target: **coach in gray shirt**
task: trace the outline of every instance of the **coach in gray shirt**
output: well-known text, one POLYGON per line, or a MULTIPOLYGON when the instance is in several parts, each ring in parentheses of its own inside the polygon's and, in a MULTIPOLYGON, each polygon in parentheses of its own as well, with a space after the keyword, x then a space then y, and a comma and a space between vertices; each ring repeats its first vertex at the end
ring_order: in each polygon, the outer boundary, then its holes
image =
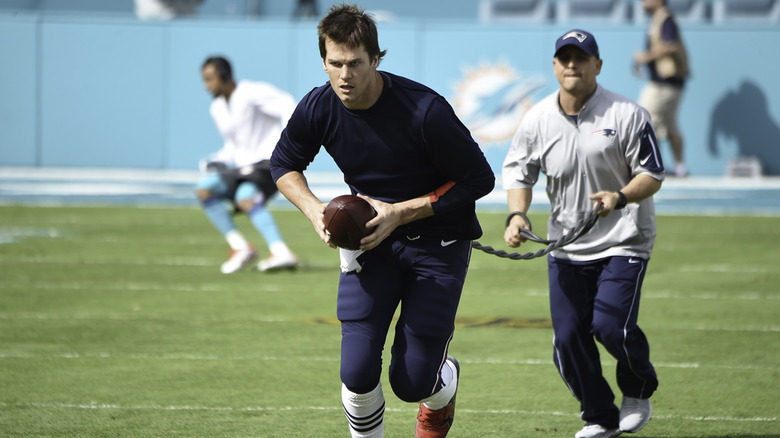
POLYGON ((650 397, 659 384, 649 357, 648 342, 637 321, 641 287, 656 235, 655 213, 652 197, 660 188, 664 177, 664 169, 648 113, 635 103, 600 86, 595 80, 603 65, 595 38, 584 30, 571 30, 556 41, 553 65, 560 89, 538 103, 526 114, 513 140, 503 166, 503 184, 508 193, 510 218, 504 237, 509 246, 518 248, 524 240, 518 230, 529 227, 521 213, 527 212, 540 171, 548 177, 546 191, 552 206, 548 227, 549 238, 556 239, 570 230, 593 208, 600 207, 599 219, 591 230, 575 242, 551 253, 548 262, 551 313, 554 331, 554 361, 564 381, 581 404, 582 419, 587 423, 575 438, 603 438, 640 430, 651 417, 650 397), (620 410, 615 404, 613 392, 603 376, 596 339, 617 359, 617 382, 623 397, 620 410))

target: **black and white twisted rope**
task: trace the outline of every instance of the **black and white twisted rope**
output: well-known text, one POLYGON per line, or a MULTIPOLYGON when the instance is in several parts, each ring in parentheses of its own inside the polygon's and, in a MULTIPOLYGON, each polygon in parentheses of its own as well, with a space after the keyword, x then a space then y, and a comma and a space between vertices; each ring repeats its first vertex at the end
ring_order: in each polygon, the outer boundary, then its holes
POLYGON ((515 260, 528 260, 540 257, 574 242, 592 228, 598 218, 598 213, 601 209, 593 209, 572 229, 557 240, 550 240, 544 239, 532 232, 531 223, 527 216, 523 213, 518 211, 510 213, 506 220, 505 227, 508 226, 513 216, 520 215, 528 225, 527 229, 524 228, 520 229, 521 236, 530 241, 547 245, 547 247, 534 252, 528 252, 523 254, 517 253, 509 253, 503 250, 497 250, 490 246, 484 245, 477 241, 472 241, 472 248, 503 258, 515 260))

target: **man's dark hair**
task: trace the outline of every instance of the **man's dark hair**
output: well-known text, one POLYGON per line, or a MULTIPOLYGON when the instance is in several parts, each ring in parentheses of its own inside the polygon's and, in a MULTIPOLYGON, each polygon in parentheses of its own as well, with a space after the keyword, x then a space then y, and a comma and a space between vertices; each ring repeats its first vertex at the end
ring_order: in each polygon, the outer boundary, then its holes
POLYGON ((381 51, 378 42, 378 35, 375 21, 371 15, 360 9, 355 4, 341 3, 332 6, 325 17, 320 22, 318 28, 320 54, 323 60, 326 58, 325 40, 329 39, 338 44, 345 44, 352 49, 363 45, 372 61, 376 56, 379 63, 387 51, 381 51))
POLYGON ((220 78, 222 82, 233 81, 233 77, 232 68, 230 62, 225 58, 221 56, 213 56, 206 59, 202 65, 201 70, 208 65, 213 65, 217 71, 220 78))

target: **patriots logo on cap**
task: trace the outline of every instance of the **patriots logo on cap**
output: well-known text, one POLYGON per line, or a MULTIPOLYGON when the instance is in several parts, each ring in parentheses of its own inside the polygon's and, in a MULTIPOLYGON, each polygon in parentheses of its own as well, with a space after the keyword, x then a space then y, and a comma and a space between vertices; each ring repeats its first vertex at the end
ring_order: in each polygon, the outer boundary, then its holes
POLYGON ((564 35, 561 39, 564 40, 569 38, 573 38, 577 39, 580 43, 584 42, 588 37, 588 35, 578 31, 571 31, 564 35))

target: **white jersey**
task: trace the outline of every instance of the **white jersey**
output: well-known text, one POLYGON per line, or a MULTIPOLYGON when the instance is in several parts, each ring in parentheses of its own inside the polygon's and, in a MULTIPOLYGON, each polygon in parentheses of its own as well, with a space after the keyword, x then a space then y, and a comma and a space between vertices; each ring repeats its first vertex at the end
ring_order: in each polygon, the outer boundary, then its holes
POLYGON ((222 96, 215 98, 210 106, 210 112, 224 141, 224 146, 212 156, 210 160, 223 162, 232 167, 240 167, 269 159, 282 132, 297 104, 291 95, 267 83, 261 82, 239 81, 229 100, 222 96))
MULTIPOLYGON (((530 189, 537 182, 540 170, 548 177, 546 191, 551 203, 551 214, 548 224, 548 238, 557 239, 574 227, 592 209, 593 203, 588 196, 602 190, 619 191, 636 175, 645 174, 662 181, 664 177, 663 164, 648 113, 634 102, 599 86, 583 107, 575 121, 563 112, 558 103, 558 91, 544 98, 525 115, 515 135, 503 165, 503 189, 530 189)), ((590 261, 612 256, 633 256, 649 258, 653 248, 656 232, 654 204, 651 196, 639 202, 629 204, 623 209, 614 211, 605 218, 599 218, 592 229, 573 243, 551 253, 554 257, 578 261, 590 261)))

